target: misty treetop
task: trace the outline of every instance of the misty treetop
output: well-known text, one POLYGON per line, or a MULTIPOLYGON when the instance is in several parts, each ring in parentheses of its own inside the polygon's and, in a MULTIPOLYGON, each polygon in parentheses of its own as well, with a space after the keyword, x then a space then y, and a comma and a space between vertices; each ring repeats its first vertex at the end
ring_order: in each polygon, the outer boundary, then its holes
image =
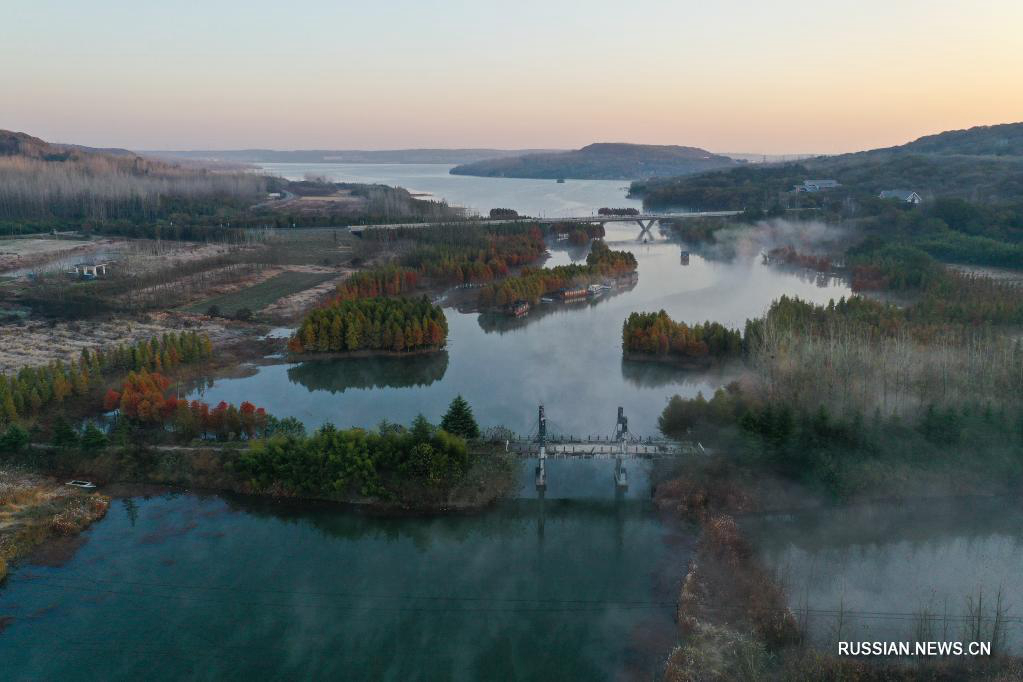
POLYGON ((890 494, 894 485, 933 485, 939 475, 961 487, 982 482, 1012 485, 1023 478, 1023 413, 1018 406, 976 403, 963 400, 944 406, 928 404, 904 415, 832 411, 825 404, 803 405, 788 401, 784 396, 745 388, 735 383, 717 391, 709 401, 700 393, 694 398, 672 397, 658 419, 660 432, 675 439, 697 439, 723 449, 755 470, 767 471, 841 498, 861 493, 890 494), (963 445, 969 443, 970 458, 963 459, 963 445))
POLYGON ((432 304, 425 296, 420 298, 371 298, 343 301, 312 311, 305 319, 296 333, 290 340, 288 345, 290 352, 299 353, 377 351, 405 352, 440 348, 445 344, 448 330, 446 318, 442 309, 432 304))

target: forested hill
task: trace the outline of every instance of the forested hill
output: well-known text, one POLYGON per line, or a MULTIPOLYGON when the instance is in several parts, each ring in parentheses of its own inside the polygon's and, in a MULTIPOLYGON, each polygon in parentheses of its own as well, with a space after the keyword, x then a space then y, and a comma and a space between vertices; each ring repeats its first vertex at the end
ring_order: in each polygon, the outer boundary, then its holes
POLYGON ((840 190, 813 196, 800 196, 800 205, 812 205, 833 196, 875 196, 885 189, 906 189, 915 191, 927 200, 936 197, 956 197, 982 203, 999 204, 1018 202, 1023 193, 1023 122, 930 135, 900 146, 832 156, 823 156, 785 164, 761 164, 696 175, 686 175, 633 182, 630 195, 643 198, 645 205, 652 208, 681 207, 706 210, 745 209, 763 209, 772 206, 804 180, 818 178, 836 179, 842 185, 840 190))
POLYGON ((110 223, 120 221, 150 221, 175 215, 178 222, 197 216, 219 217, 224 208, 240 209, 266 196, 266 179, 252 174, 236 172, 214 172, 196 165, 186 166, 143 157, 122 149, 96 149, 75 145, 51 143, 20 132, 0 131, 0 225, 10 232, 72 227, 88 223, 110 223))
POLYGON ((493 177, 552 179, 562 178, 581 179, 616 179, 623 180, 691 174, 703 171, 740 166, 741 162, 697 148, 665 145, 642 145, 622 143, 595 143, 574 151, 534 154, 475 162, 457 166, 451 170, 451 174, 493 177))
POLYGON ((933 135, 924 136, 914 141, 891 149, 915 153, 954 155, 1000 156, 1016 156, 1023 157, 1023 122, 985 126, 979 126, 963 130, 948 131, 933 135))
POLYGON ((106 149, 92 148, 80 145, 51 143, 25 133, 4 130, 0 130, 0 157, 7 156, 22 156, 28 158, 46 160, 65 160, 76 155, 99 154, 113 156, 136 156, 133 152, 123 149, 110 148, 106 149))

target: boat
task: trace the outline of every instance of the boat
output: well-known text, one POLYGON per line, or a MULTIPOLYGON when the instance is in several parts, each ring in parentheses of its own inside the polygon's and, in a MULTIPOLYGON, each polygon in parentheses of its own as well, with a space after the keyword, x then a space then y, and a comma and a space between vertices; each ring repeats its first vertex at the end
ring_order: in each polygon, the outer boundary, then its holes
POLYGON ((563 184, 566 182, 565 179, 566 178, 559 178, 555 181, 559 184, 563 184))
POLYGON ((67 482, 66 485, 76 487, 89 489, 96 488, 95 484, 89 481, 75 479, 67 482))

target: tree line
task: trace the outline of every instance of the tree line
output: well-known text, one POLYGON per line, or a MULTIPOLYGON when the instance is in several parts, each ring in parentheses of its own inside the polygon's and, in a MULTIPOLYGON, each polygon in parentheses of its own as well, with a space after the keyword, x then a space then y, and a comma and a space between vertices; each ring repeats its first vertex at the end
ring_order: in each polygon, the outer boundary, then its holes
POLYGON ((479 430, 468 403, 459 396, 452 402, 439 427, 431 424, 420 414, 409 428, 384 421, 374 430, 355 428, 341 430, 328 423, 309 436, 291 434, 274 436, 252 443, 239 462, 238 473, 248 478, 254 490, 291 496, 333 494, 347 496, 354 494, 396 500, 410 484, 432 490, 446 490, 464 479, 474 460, 465 442, 479 437, 479 430))
POLYGON ((741 356, 743 349, 742 332, 730 329, 716 322, 706 322, 690 326, 682 322, 674 322, 665 311, 655 313, 643 313, 633 312, 623 324, 622 337, 623 350, 627 355, 648 356, 685 360, 722 359, 741 356))
POLYGON ((544 296, 571 286, 584 286, 599 280, 635 272, 638 263, 631 252, 611 250, 601 239, 593 242, 585 265, 572 264, 547 268, 524 268, 520 274, 485 286, 480 290, 478 301, 480 308, 500 307, 521 300, 535 304, 544 296))
POLYGON ((289 350, 294 353, 377 351, 407 352, 417 350, 441 348, 445 344, 448 329, 445 315, 440 307, 433 304, 424 296, 420 298, 371 298, 343 301, 312 311, 303 321, 295 335, 288 341, 289 350))
POLYGON ((182 440, 189 441, 198 436, 205 438, 212 435, 221 440, 252 438, 264 435, 270 422, 266 411, 245 400, 238 408, 223 401, 211 409, 207 403, 196 400, 190 401, 166 394, 172 383, 165 375, 143 369, 139 372, 130 372, 118 390, 109 389, 103 399, 103 408, 108 411, 117 410, 119 417, 145 427, 159 427, 163 430, 169 430, 182 440))
POLYGON ((189 364, 209 358, 212 354, 212 345, 208 337, 194 332, 171 333, 132 344, 121 344, 111 349, 83 349, 78 359, 67 363, 56 361, 44 366, 23 368, 15 375, 0 375, 0 421, 10 423, 38 416, 45 407, 62 404, 69 396, 85 396, 93 389, 103 387, 103 375, 135 371, 166 372, 181 364, 189 364))
POLYGON ((966 479, 987 485, 1004 485, 1023 478, 1023 411, 1018 406, 965 400, 942 406, 929 403, 908 417, 883 413, 880 409, 865 413, 857 410, 836 413, 825 404, 809 405, 791 402, 778 395, 745 388, 736 383, 717 390, 709 401, 701 394, 691 399, 673 396, 658 419, 663 434, 678 439, 700 439, 726 449, 736 460, 756 470, 765 470, 840 499, 868 491, 899 492, 892 488, 892 482, 920 480, 922 471, 930 472, 930 485, 941 475, 962 485, 966 479), (962 460, 963 447, 969 443, 970 461, 962 460))
MULTIPOLYGON (((526 230, 505 231, 496 228, 493 234, 474 228, 468 230, 437 228, 442 234, 441 239, 434 235, 425 238, 395 263, 355 273, 338 286, 336 301, 379 296, 396 296, 410 293, 422 286, 432 284, 452 285, 485 283, 506 276, 510 268, 534 262, 545 254, 546 247, 541 230, 535 226, 526 230), (465 242, 459 241, 462 237, 468 237, 465 242)), ((408 237, 413 238, 435 230, 410 230, 408 237)))

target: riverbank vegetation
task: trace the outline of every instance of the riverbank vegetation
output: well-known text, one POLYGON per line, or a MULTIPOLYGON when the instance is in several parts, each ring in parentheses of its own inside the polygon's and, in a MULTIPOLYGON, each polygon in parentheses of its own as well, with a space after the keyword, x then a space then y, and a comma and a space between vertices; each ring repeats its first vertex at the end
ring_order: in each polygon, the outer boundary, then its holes
POLYGON ((78 360, 66 363, 57 361, 41 367, 27 367, 12 375, 0 375, 0 426, 35 419, 46 409, 61 405, 71 397, 84 397, 102 388, 108 377, 131 372, 151 371, 159 373, 172 370, 182 364, 192 364, 211 358, 213 350, 209 337, 195 332, 169 333, 130 345, 123 344, 110 348, 83 349, 78 360))
MULTIPOLYGON (((0 470, 0 584, 4 580, 11 564, 29 553, 41 543, 52 538, 74 536, 95 521, 103 517, 109 507, 109 498, 64 485, 55 480, 3 466, 0 470)), ((3 624, 0 617, 0 631, 3 624)))
MULTIPOLYGON (((674 438, 698 438, 734 455, 735 461, 753 470, 767 471, 835 498, 910 494, 910 490, 1001 491, 1023 485, 1023 343, 990 326, 1013 318, 1005 313, 1023 293, 1010 287, 988 305, 976 304, 969 314, 989 316, 980 327, 957 313, 971 308, 953 297, 938 304, 927 297, 905 309, 856 296, 821 306, 782 296, 762 318, 748 321, 743 336, 745 378, 709 398, 672 398, 660 418, 660 431, 674 438)), ((965 287, 980 286, 967 279, 965 287)))
MULTIPOLYGON (((925 611, 914 621, 907 619, 905 641, 989 642, 992 646, 992 656, 944 656, 872 659, 836 655, 834 648, 820 650, 810 646, 803 609, 791 610, 782 583, 763 565, 735 519, 726 514, 709 514, 700 518, 700 537, 679 594, 677 615, 679 644, 669 653, 662 678, 667 682, 686 682, 697 680, 899 680, 1017 679, 1023 670, 1023 663, 1018 656, 1007 655, 1004 649, 1005 609, 999 598, 997 606, 985 608, 967 599, 969 617, 954 623, 940 639, 925 611)), ((834 640, 852 639, 843 633, 843 617, 851 617, 840 608, 835 615, 834 640)))
POLYGON ((631 252, 611 250, 601 239, 593 242, 585 265, 570 264, 551 268, 524 268, 520 274, 481 288, 477 301, 481 308, 501 307, 516 301, 539 302, 540 298, 571 286, 584 286, 608 278, 612 278, 635 272, 637 265, 635 257, 631 252))
POLYGON ((340 430, 328 424, 307 437, 276 437, 254 442, 238 463, 239 474, 247 478, 255 490, 283 496, 321 496, 325 494, 356 495, 367 497, 394 498, 408 482, 436 489, 449 488, 465 476, 471 464, 468 448, 464 439, 432 425, 420 415, 408 429, 386 423, 376 430, 352 429, 340 430))
POLYGON ((294 336, 289 340, 288 347, 292 353, 348 353, 362 351, 380 351, 401 353, 440 349, 445 344, 447 336, 447 322, 442 309, 425 298, 381 298, 377 297, 343 301, 313 311, 307 316, 294 336))

